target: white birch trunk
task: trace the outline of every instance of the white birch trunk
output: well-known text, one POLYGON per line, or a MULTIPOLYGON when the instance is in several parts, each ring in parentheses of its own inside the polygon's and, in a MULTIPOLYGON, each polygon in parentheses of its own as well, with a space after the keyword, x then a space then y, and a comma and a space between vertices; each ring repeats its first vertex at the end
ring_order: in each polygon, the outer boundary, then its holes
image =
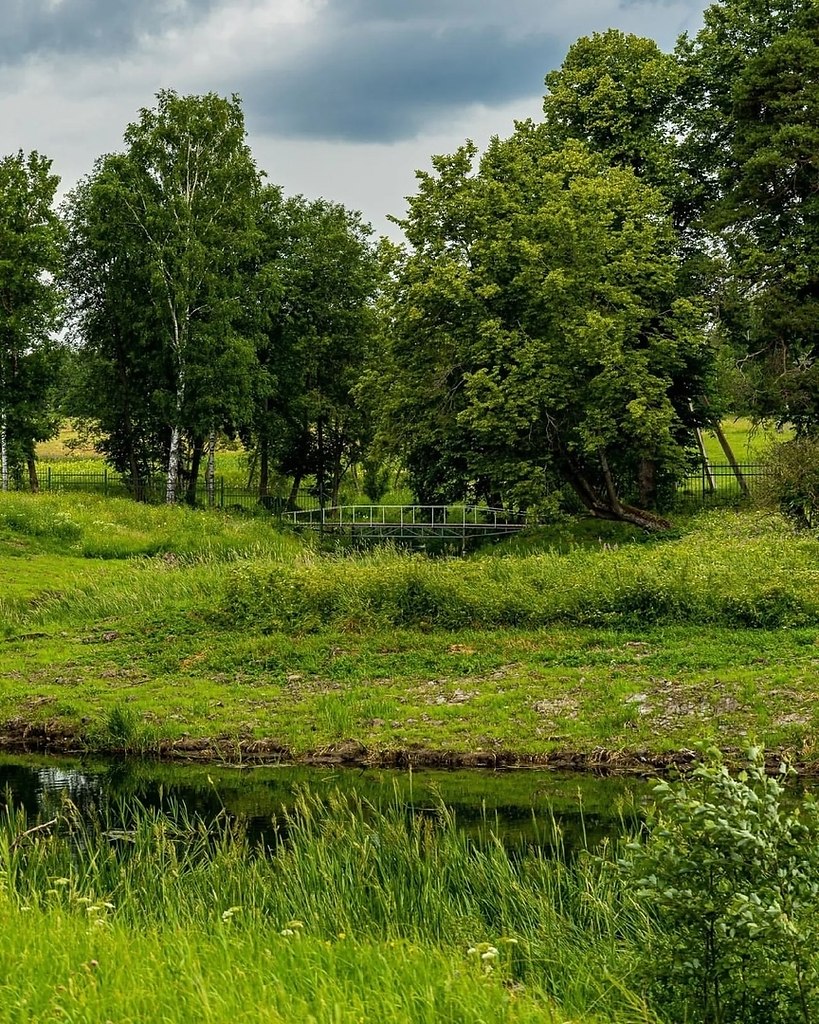
POLYGON ((181 433, 178 423, 173 426, 172 431, 167 472, 166 499, 166 504, 174 504, 176 500, 176 496, 179 471, 179 458, 181 433))
POLYGON ((208 439, 208 449, 206 475, 206 486, 207 502, 209 506, 213 506, 215 502, 215 459, 216 437, 215 431, 211 430, 208 439))
POLYGON ((8 461, 7 438, 7 414, 4 406, 0 413, 0 486, 3 492, 9 492, 9 474, 8 461))

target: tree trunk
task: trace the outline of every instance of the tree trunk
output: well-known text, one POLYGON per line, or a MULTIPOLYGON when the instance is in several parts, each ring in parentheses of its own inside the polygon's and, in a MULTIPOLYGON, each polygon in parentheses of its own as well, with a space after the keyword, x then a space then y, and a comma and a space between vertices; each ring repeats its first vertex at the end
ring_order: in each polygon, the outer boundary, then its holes
POLYGON ((269 440, 265 433, 260 439, 259 456, 259 495, 260 499, 264 499, 268 496, 269 490, 269 440))
POLYGON ((186 500, 189 505, 195 506, 199 472, 204 448, 204 438, 200 437, 194 438, 191 456, 190 474, 188 478, 186 500))
POLYGON ((303 477, 302 471, 298 471, 294 476, 288 501, 288 510, 295 510, 299 491, 303 477))
POLYGON ((179 464, 181 431, 178 425, 174 425, 172 429, 167 473, 166 500, 166 504, 174 504, 176 500, 176 495, 179 473, 179 464))
POLYGON ((656 461, 646 458, 640 458, 638 473, 638 486, 639 502, 642 507, 651 507, 656 505, 657 495, 657 484, 656 461))
POLYGON ((30 452, 27 456, 27 463, 30 491, 35 494, 39 492, 39 480, 37 471, 36 460, 34 454, 30 452))
POLYGON ((215 504, 215 461, 216 439, 215 431, 211 430, 208 439, 206 474, 206 485, 207 503, 211 507, 215 504))
POLYGON ((4 493, 9 491, 9 477, 7 435, 7 414, 4 406, 0 412, 0 487, 4 493))
POLYGON ((748 496, 749 492, 748 484, 741 470, 730 445, 719 423, 715 423, 712 428, 729 463, 731 467, 743 496, 748 496))
POLYGON ((566 461, 565 466, 567 479, 588 511, 593 517, 605 520, 627 522, 649 532, 658 532, 669 529, 671 525, 668 520, 654 513, 622 503, 616 494, 610 472, 606 481, 607 493, 610 484, 613 494, 600 495, 577 467, 566 461))

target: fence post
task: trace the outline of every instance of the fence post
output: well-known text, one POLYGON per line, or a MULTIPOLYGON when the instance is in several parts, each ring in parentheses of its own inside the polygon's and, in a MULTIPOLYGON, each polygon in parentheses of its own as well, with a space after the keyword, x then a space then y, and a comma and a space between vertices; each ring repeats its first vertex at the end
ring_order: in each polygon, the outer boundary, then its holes
POLYGON ((103 488, 105 498, 108 496, 108 470, 106 467, 103 474, 103 483, 104 487, 103 488))
POLYGON ((50 492, 52 488, 52 467, 49 465, 47 468, 47 491, 50 492))
POLYGON ((225 484, 224 477, 223 474, 220 478, 220 507, 224 510, 225 490, 225 484))

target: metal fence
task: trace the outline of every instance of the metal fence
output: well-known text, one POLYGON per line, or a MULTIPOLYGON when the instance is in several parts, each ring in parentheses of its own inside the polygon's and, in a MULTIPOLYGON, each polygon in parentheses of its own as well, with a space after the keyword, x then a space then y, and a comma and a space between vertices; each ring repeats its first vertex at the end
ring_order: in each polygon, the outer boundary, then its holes
MULTIPOLYGON (((129 497, 150 503, 159 503, 165 500, 166 484, 162 477, 135 482, 110 469, 96 472, 77 472, 44 466, 39 475, 39 488, 41 492, 50 493, 80 492, 98 494, 110 497, 129 497)), ((295 503, 291 504, 290 488, 260 496, 258 489, 243 487, 227 482, 223 476, 216 476, 212 490, 201 480, 196 486, 194 505, 205 507, 249 511, 266 511, 274 515, 280 515, 291 509, 319 509, 320 499, 310 489, 302 488, 297 491, 295 503)), ((14 490, 31 490, 27 475, 12 475, 11 483, 14 490)), ((181 481, 177 490, 181 501, 187 498, 189 488, 181 481)))
MULTIPOLYGON (((759 463, 738 464, 739 475, 729 463, 703 463, 685 475, 677 490, 678 498, 684 501, 704 504, 735 501, 754 494, 769 475, 769 468, 759 463)), ((265 511, 278 516, 297 510, 320 510, 323 504, 315 491, 308 488, 298 490, 295 503, 291 503, 289 486, 261 497, 257 489, 243 487, 227 482, 223 476, 217 476, 211 492, 203 481, 196 486, 195 502, 196 506, 249 511, 265 511)), ((42 492, 78 492, 134 498, 149 502, 163 502, 165 497, 165 480, 159 478, 133 483, 114 471, 106 469, 98 472, 77 472, 47 466, 40 467, 39 486, 42 492)), ((11 482, 15 490, 30 490, 28 477, 13 475, 11 482)), ((187 488, 180 483, 179 494, 181 501, 186 498, 187 488)))
POLYGON ((770 475, 770 470, 766 465, 759 463, 739 463, 735 469, 729 463, 710 463, 702 462, 698 467, 687 474, 678 487, 678 496, 683 499, 702 503, 737 500, 753 495, 770 475))

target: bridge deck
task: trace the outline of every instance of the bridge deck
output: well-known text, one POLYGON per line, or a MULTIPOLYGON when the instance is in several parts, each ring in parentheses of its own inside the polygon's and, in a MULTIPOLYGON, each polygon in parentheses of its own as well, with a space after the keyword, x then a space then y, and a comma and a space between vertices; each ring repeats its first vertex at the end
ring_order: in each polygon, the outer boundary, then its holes
POLYGON ((466 539, 500 537, 520 531, 527 525, 522 516, 505 510, 478 506, 429 506, 415 505, 393 506, 361 506, 355 505, 285 513, 282 520, 300 529, 306 529, 326 535, 345 536, 363 541, 385 541, 392 540, 418 542, 433 538, 463 543, 466 539))

